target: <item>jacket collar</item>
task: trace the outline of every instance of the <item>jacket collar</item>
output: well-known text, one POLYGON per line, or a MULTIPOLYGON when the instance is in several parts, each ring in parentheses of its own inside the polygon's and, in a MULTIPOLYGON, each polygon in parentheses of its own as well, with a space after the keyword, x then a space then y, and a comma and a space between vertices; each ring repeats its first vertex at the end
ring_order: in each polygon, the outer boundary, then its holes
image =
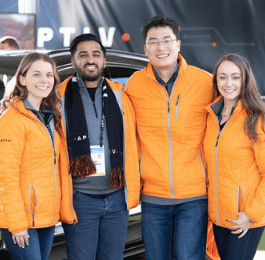
POLYGON ((21 100, 16 97, 13 101, 12 106, 13 108, 17 110, 21 113, 27 116, 29 115, 29 113, 33 115, 34 115, 34 113, 27 109, 23 102, 23 100, 21 100))
MULTIPOLYGON (((122 92, 123 86, 123 84, 119 82, 115 82, 110 80, 106 78, 105 80, 106 80, 110 87, 114 90, 119 91, 117 92, 122 92)), ((68 83, 73 77, 74 76, 71 76, 69 77, 60 84, 59 89, 61 99, 63 97, 65 93, 66 87, 68 83)))
MULTIPOLYGON (((222 97, 221 95, 217 97, 211 104, 206 107, 206 109, 215 119, 216 117, 216 116, 220 114, 223 107, 223 103, 224 103, 223 99, 223 95, 222 97)), ((241 99, 240 98, 234 106, 231 113, 230 117, 233 115, 233 120, 237 118, 235 115, 239 115, 241 111, 242 113, 244 110, 241 99)), ((230 118, 228 119, 230 120, 230 118)))

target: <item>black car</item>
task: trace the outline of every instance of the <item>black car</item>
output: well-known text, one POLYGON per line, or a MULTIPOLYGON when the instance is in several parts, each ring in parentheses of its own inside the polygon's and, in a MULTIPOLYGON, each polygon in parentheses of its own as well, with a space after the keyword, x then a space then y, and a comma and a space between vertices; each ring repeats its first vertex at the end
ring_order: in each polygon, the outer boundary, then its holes
MULTIPOLYGON (((106 58, 107 62, 104 72, 104 76, 115 81, 119 81, 125 84, 130 76, 136 71, 141 69, 147 65, 148 59, 143 55, 126 52, 111 50, 107 50, 106 58)), ((138 207, 131 210, 130 213, 128 230, 126 240, 126 244, 124 252, 124 257, 134 255, 145 251, 141 237, 141 209, 140 205, 138 207)), ((12 79, 16 71, 21 60, 30 51, 0 51, 0 79, 6 84, 8 80, 12 79)), ((67 49, 54 51, 38 51, 47 53, 55 62, 59 71, 61 82, 74 73, 74 69, 72 68, 70 51, 67 49)), ((50 258, 55 260, 66 259, 65 246, 65 241, 63 231, 59 223, 56 228, 53 246, 51 253, 50 258)), ((7 253, 3 244, 0 243, 0 259, 7 259, 7 253)), ((0 85, 0 98, 2 98, 4 91, 4 87, 0 85)), ((0 238, 1 240, 1 233, 0 238)))

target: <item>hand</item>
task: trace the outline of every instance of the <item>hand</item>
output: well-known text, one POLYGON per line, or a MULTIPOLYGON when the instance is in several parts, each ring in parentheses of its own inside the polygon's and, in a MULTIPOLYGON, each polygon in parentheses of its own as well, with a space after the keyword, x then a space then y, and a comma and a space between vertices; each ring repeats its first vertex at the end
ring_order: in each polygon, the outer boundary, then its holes
POLYGON ((29 239, 30 235, 29 237, 28 232, 27 230, 25 231, 14 233, 13 232, 12 237, 14 244, 18 244, 18 246, 24 248, 26 243, 26 245, 29 245, 29 239))
POLYGON ((237 220, 228 219, 226 220, 235 224, 234 226, 229 226, 228 229, 232 230, 231 233, 234 234, 242 234, 237 238, 242 238, 248 231, 253 222, 249 218, 244 212, 239 212, 238 216, 239 216, 237 220))

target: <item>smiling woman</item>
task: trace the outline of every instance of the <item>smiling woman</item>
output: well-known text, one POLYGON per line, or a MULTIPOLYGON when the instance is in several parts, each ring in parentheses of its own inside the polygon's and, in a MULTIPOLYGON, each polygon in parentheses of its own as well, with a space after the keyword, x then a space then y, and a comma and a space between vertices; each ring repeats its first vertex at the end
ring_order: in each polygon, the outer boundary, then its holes
POLYGON ((1 171, 0 180, 0 195, 1 199, 0 212, 0 228, 11 259, 47 260, 52 246, 55 225, 60 219, 71 223, 76 222, 76 216, 70 199, 72 195, 72 184, 68 174, 67 166, 68 158, 66 152, 66 141, 61 122, 61 114, 57 105, 60 100, 58 95, 59 75, 55 64, 47 55, 38 53, 30 53, 23 58, 16 73, 16 84, 5 96, 1 102, 0 133, 0 167, 1 171))
POLYGON ((208 165, 208 215, 213 224, 214 235, 219 254, 222 259, 253 259, 263 232, 265 224, 265 207, 264 203, 265 195, 265 161, 264 157, 265 149, 265 106, 258 92, 253 73, 247 60, 236 54, 225 54, 217 64, 213 76, 213 103, 206 107, 208 111, 207 127, 204 142, 204 152, 206 161, 208 165))

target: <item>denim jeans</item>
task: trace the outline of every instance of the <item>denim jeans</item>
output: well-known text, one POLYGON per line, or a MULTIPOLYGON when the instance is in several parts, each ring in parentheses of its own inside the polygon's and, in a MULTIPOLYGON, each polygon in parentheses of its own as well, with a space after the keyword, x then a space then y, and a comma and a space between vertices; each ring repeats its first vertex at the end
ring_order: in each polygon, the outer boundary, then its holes
POLYGON ((8 229, 1 229, 2 234, 9 254, 11 259, 14 260, 48 260, 49 256, 52 246, 54 234, 55 226, 50 227, 34 229, 28 229, 28 233, 30 237, 29 240, 29 245, 24 247, 25 248, 21 248, 13 242, 12 237, 12 233, 9 232, 8 229))
POLYGON ((262 227, 249 229, 245 236, 239 239, 238 236, 241 234, 231 234, 231 231, 228 229, 223 227, 217 226, 213 224, 213 228, 215 239, 219 254, 222 260, 251 260, 254 258, 256 251, 264 230, 264 226, 262 227))
POLYGON ((66 239, 68 260, 123 260, 123 253, 128 224, 128 220, 129 216, 125 200, 124 190, 119 190, 104 198, 97 198, 75 191, 74 190, 73 200, 74 208, 76 212, 78 220, 78 224, 72 225, 63 223, 64 230, 66 239))
POLYGON ((142 202, 142 233, 146 254, 146 260, 165 260, 169 259, 186 260, 204 260, 206 251, 207 218, 207 199, 201 199, 180 204, 167 206, 168 205, 159 205, 142 202))

